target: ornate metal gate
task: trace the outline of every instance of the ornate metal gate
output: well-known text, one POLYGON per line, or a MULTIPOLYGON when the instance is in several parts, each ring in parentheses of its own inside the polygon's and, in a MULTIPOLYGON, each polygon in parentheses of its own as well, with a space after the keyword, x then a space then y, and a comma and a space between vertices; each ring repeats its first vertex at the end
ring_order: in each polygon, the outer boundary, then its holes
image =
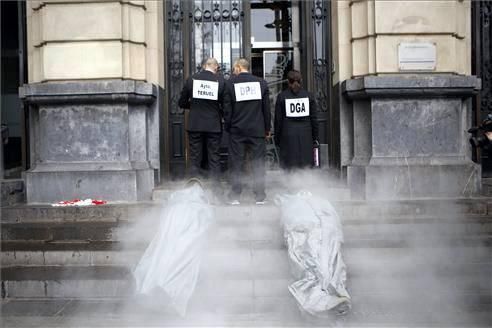
POLYGON ((324 0, 313 0, 309 1, 301 1, 304 21, 306 22, 300 29, 304 28, 302 41, 304 41, 302 47, 306 55, 307 61, 301 63, 308 89, 315 95, 318 107, 318 118, 320 130, 319 133, 320 143, 329 145, 330 152, 332 152, 337 138, 332 135, 337 129, 333 126, 336 121, 333 116, 334 112, 331 103, 331 74, 332 70, 331 47, 331 5, 330 1, 324 0))
MULTIPOLYGON (((304 76, 305 86, 316 95, 318 106, 318 117, 320 125, 320 143, 330 143, 329 149, 333 152, 337 139, 330 134, 335 134, 337 121, 331 106, 331 37, 330 0, 291 1, 283 0, 170 0, 165 2, 167 18, 166 24, 167 64, 168 133, 169 153, 168 158, 171 176, 178 177, 183 175, 186 165, 186 112, 177 105, 181 89, 187 77, 199 70, 203 59, 210 56, 216 57, 221 66, 221 73, 227 78, 231 71, 232 61, 241 56, 252 57, 253 74, 256 66, 251 51, 255 51, 256 56, 261 49, 261 59, 255 58, 263 63, 268 62, 267 53, 284 53, 290 56, 290 66, 301 70, 304 76), (260 42, 262 32, 258 35, 253 35, 252 30, 260 30, 251 26, 255 19, 251 8, 273 10, 269 14, 274 15, 274 21, 267 24, 255 21, 267 30, 283 31, 285 35, 270 42, 260 42), (290 34, 298 36, 283 42, 290 34)), ((270 74, 261 64, 263 74, 270 74)))
MULTIPOLYGON (((480 123, 490 113, 492 113, 492 21, 492 2, 486 1, 473 1, 473 15, 472 19, 473 23, 473 69, 472 73, 482 79, 482 89, 475 99, 474 103, 475 123, 480 123)), ((476 160, 482 163, 482 172, 484 177, 492 177, 492 157, 486 152, 474 154, 476 160)))
POLYGON ((186 113, 177 104, 185 79, 199 70, 203 59, 210 56, 215 57, 219 62, 221 72, 227 79, 231 72, 232 61, 244 55, 243 34, 243 0, 173 0, 166 1, 167 21, 167 35, 168 51, 167 58, 168 66, 167 88, 168 96, 169 156, 170 172, 172 177, 179 177, 183 175, 186 165, 186 113))

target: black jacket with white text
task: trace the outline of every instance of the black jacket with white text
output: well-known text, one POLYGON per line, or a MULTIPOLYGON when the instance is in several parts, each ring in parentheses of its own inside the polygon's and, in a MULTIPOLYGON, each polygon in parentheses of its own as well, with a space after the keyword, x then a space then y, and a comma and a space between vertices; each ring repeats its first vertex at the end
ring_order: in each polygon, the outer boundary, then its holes
POLYGON ((245 72, 232 77, 228 82, 229 90, 232 101, 231 111, 225 111, 225 124, 226 130, 232 134, 254 137, 265 137, 266 132, 270 131, 271 127, 271 119, 269 91, 266 81, 251 74, 245 72), (247 99, 249 91, 253 90, 256 95, 251 101, 247 99), (259 89, 257 90, 254 88, 250 89, 250 85, 255 86, 259 84, 259 89), (242 91, 245 98, 241 98, 242 91))
MULTIPOLYGON (((223 78, 207 70, 202 70, 191 77, 186 81, 181 93, 178 104, 181 108, 190 108, 189 118, 188 122, 187 131, 196 132, 222 132, 222 126, 221 120, 225 111, 230 111, 227 108, 231 106, 231 100, 223 78), (202 89, 198 89, 198 96, 193 98, 194 83, 200 84, 200 81, 210 81, 218 84, 218 94, 215 96, 217 100, 198 98, 202 94, 208 95, 210 94, 202 89)), ((199 88, 199 85, 194 87, 199 88)))

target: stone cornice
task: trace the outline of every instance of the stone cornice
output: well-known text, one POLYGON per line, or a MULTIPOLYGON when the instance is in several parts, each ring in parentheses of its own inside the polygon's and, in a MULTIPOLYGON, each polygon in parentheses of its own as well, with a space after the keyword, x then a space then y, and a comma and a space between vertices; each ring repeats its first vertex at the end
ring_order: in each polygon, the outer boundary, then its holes
POLYGON ((90 81, 68 82, 35 83, 25 85, 19 88, 19 94, 20 98, 29 103, 39 104, 42 103, 63 103, 67 102, 82 103, 123 102, 148 104, 153 102, 156 98, 157 94, 157 89, 155 85, 141 81, 127 80, 122 81, 118 80, 109 80, 107 81, 90 81))
POLYGON ((481 80, 474 76, 461 76, 427 75, 425 76, 393 76, 381 77, 370 76, 347 80, 342 83, 342 90, 345 95, 352 99, 368 98, 375 97, 413 96, 440 97, 449 95, 466 96, 470 96, 477 93, 481 86, 481 80))
POLYGON ((130 0, 85 0, 73 1, 53 0, 47 0, 43 1, 39 1, 37 6, 32 7, 33 11, 37 11, 48 5, 66 5, 81 4, 108 3, 112 2, 115 3, 119 3, 123 5, 127 5, 135 7, 144 8, 142 9, 146 10, 146 6, 145 3, 141 3, 141 4, 133 2, 130 0))

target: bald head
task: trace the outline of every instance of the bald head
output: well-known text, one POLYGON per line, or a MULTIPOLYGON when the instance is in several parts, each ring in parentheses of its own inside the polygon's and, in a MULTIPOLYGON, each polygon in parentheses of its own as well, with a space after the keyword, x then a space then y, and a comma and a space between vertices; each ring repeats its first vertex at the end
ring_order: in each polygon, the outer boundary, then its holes
POLYGON ((215 58, 211 57, 207 58, 203 61, 203 69, 216 73, 219 67, 218 62, 215 58))
POLYGON ((237 59, 234 63, 234 71, 237 75, 238 74, 242 72, 247 72, 249 71, 250 65, 248 61, 244 58, 239 58, 241 59, 237 59))

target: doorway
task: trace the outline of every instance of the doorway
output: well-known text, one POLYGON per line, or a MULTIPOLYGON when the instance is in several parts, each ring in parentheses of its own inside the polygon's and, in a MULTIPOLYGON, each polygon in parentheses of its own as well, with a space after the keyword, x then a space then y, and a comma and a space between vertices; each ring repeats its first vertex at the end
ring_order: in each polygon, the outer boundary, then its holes
MULTIPOLYGON (((330 2, 326 0, 313 0, 309 1, 291 0, 172 0, 165 2, 166 30, 167 109, 164 115, 167 119, 169 152, 167 165, 161 166, 170 168, 170 176, 175 178, 184 176, 188 162, 186 132, 187 112, 177 106, 177 102, 186 78, 198 71, 204 58, 211 56, 216 58, 220 65, 220 72, 226 79, 230 76, 233 62, 241 56, 250 60, 252 73, 265 79, 269 83, 271 108, 274 112, 274 103, 278 94, 287 87, 287 74, 292 68, 303 72, 305 88, 314 94, 318 103, 318 118, 320 125, 320 143, 327 143, 330 120, 331 69, 329 15, 330 2)), ((227 158, 227 135, 223 141, 223 160, 227 158)))
POLYGON ((250 19, 250 52, 251 70, 254 75, 261 77, 268 83, 270 94, 270 106, 272 113, 272 121, 274 116, 275 101, 279 93, 287 87, 287 73, 294 68, 294 63, 299 70, 299 63, 294 60, 294 47, 298 52, 299 42, 298 38, 294 40, 294 35, 298 36, 299 24, 293 26, 293 22, 299 23, 299 6, 298 2, 288 1, 250 1, 250 19))

